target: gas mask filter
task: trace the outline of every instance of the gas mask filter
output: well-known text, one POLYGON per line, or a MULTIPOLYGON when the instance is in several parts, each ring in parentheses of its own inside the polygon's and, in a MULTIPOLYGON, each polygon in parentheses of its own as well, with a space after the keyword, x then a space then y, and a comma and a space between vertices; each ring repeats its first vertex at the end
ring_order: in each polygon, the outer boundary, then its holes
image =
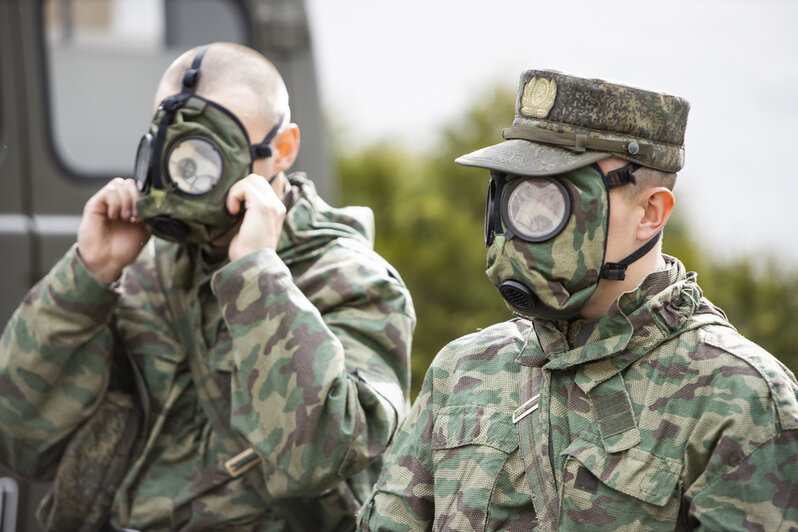
POLYGON ((245 128, 234 114, 223 106, 194 94, 199 78, 201 61, 208 47, 204 46, 198 53, 184 76, 181 92, 165 99, 160 105, 152 121, 149 132, 142 137, 136 155, 134 177, 142 194, 137 200, 136 205, 139 215, 152 234, 167 240, 183 243, 201 244, 216 240, 234 227, 241 215, 233 216, 226 209, 225 200, 231 186, 251 173, 253 160, 271 157, 270 144, 281 126, 282 118, 258 145, 251 145, 245 128))
POLYGON ((627 266, 647 253, 659 240, 659 234, 635 252, 618 263, 604 263, 609 219, 609 189, 634 181, 633 172, 640 166, 631 164, 605 175, 596 164, 554 176, 516 176, 499 173, 492 174, 487 197, 485 225, 485 243, 488 248, 487 275, 500 292, 511 309, 526 316, 553 319, 568 319, 578 316, 596 289, 600 278, 622 280, 627 266))

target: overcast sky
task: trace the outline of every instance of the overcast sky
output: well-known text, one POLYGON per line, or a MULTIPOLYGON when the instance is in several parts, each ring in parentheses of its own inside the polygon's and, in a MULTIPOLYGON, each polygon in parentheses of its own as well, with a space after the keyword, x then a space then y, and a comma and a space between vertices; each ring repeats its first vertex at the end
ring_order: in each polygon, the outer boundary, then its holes
POLYGON ((307 0, 323 101, 329 113, 346 126, 354 140, 365 143, 377 138, 396 138, 411 148, 426 149, 434 138, 432 132, 473 103, 475 97, 498 82, 515 88, 521 71, 530 68, 552 68, 581 76, 602 78, 682 96, 692 103, 686 138, 686 162, 676 190, 678 205, 692 222, 704 246, 725 257, 752 251, 759 257, 781 255, 788 264, 798 266, 798 240, 786 214, 795 210, 791 200, 798 196, 798 172, 792 163, 798 122, 798 2, 790 0, 561 0, 549 2, 518 0, 307 0))

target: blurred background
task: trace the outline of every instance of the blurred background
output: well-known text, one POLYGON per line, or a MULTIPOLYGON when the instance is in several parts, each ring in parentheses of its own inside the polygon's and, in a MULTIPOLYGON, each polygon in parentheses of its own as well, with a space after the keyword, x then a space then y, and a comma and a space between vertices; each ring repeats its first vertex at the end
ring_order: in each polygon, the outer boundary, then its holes
MULTIPOLYGON (((84 201, 110 177, 131 175, 136 145, 151 120, 155 84, 168 63, 187 48, 219 39, 247 44, 267 55, 284 75, 291 94, 293 117, 302 130, 302 150, 294 169, 306 171, 332 205, 363 204, 374 209, 377 229, 376 249, 399 270, 413 295, 419 321, 413 347, 413 398, 436 351, 451 340, 512 316, 486 277, 482 229, 488 172, 458 167, 455 157, 501 140, 501 129, 511 124, 519 73, 528 68, 551 68, 582 76, 600 78, 683 96, 692 103, 686 138, 686 163, 676 188, 677 210, 665 234, 665 249, 697 272, 706 296, 725 310, 738 330, 773 353, 795 372, 798 365, 798 246, 788 216, 798 192, 792 132, 798 122, 798 31, 798 3, 791 0, 481 0, 0 0, 0 223, 0 324, 5 322, 26 292, 73 243, 84 201)), ((13 492, 0 485, 0 530, 6 532, 3 510, 12 498, 21 505, 16 530, 38 530, 31 517, 40 488, 13 492)))
POLYGON ((452 339, 510 316, 484 272, 485 250, 480 243, 488 172, 457 167, 454 157, 501 140, 500 131, 513 120, 515 93, 521 71, 532 68, 551 68, 586 77, 595 77, 683 96, 692 103, 686 137, 686 163, 676 187, 677 210, 665 234, 665 251, 681 258, 689 269, 697 271, 706 296, 725 310, 741 332, 767 348, 794 370, 798 368, 798 241, 788 217, 798 192, 798 180, 788 157, 795 152, 791 133, 798 120, 798 31, 798 3, 789 1, 713 0, 567 0, 556 2, 521 0, 403 0, 310 0, 308 4, 322 101, 335 165, 337 201, 372 205, 377 215, 377 249, 401 271, 413 294, 419 318, 413 353, 414 394, 435 351, 452 339))

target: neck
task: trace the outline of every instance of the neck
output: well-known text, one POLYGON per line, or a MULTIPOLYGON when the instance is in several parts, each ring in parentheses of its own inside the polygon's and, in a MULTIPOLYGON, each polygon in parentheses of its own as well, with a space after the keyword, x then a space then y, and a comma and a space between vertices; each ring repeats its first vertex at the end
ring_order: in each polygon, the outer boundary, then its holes
POLYGON ((270 184, 278 198, 282 198, 285 194, 287 179, 284 172, 280 172, 274 176, 270 184))
POLYGON ((661 259, 661 245, 657 245, 645 255, 627 267, 625 279, 621 281, 615 281, 601 278, 596 290, 586 306, 580 314, 583 319, 590 320, 597 320, 607 313, 614 302, 624 293, 636 289, 645 277, 659 268, 661 259))

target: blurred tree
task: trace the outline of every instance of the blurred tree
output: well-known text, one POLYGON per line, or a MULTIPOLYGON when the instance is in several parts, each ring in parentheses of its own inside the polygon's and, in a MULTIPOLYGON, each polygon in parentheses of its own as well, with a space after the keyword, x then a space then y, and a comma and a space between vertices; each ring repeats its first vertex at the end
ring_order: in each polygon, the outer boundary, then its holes
MULTIPOLYGON (((451 340, 511 317, 511 313, 484 274, 486 252, 483 241, 484 212, 488 178, 485 170, 461 167, 453 162, 458 156, 500 141, 500 131, 513 120, 515 89, 498 88, 478 96, 474 106, 442 131, 440 141, 433 152, 423 154, 382 141, 351 153, 337 145, 336 169, 339 180, 340 196, 346 204, 368 205, 374 210, 376 222, 376 250, 399 270, 412 293, 418 318, 412 357, 413 398, 417 393, 427 368, 438 350, 451 340)), ((792 326, 798 316, 798 272, 781 272, 773 265, 758 273, 750 259, 743 258, 728 264, 716 264, 692 238, 685 220, 677 215, 669 223, 664 242, 664 251, 680 258, 688 269, 700 272, 700 282, 708 298, 728 312, 729 318, 747 337, 763 346, 792 368, 798 368, 798 328, 792 326)))

